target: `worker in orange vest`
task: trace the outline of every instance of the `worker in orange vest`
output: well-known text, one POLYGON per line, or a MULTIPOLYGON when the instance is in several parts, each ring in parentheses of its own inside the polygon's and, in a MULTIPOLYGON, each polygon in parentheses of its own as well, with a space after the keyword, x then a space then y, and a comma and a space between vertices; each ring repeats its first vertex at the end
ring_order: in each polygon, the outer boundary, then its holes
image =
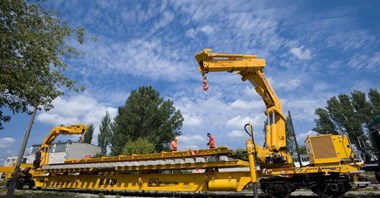
POLYGON ((171 145, 170 150, 173 151, 177 151, 178 144, 177 143, 177 142, 179 138, 180 137, 176 136, 171 143, 171 145))
POLYGON ((216 143, 214 137, 210 134, 212 133, 207 133, 208 139, 209 137, 209 142, 207 144, 211 150, 211 148, 214 148, 216 147, 216 143))

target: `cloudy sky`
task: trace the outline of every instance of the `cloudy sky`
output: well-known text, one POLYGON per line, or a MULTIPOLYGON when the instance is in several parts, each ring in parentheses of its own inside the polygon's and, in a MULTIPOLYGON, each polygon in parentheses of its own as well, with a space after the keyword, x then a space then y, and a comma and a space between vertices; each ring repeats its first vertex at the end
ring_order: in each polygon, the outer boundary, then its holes
MULTIPOLYGON (((54 101, 54 109, 48 112, 38 112, 28 145, 39 144, 50 130, 56 125, 82 123, 95 125, 97 134, 101 119, 107 110, 113 118, 117 113, 117 108, 124 104, 131 91, 143 86, 152 85, 164 98, 173 100, 176 108, 180 110, 185 118, 178 149, 205 148, 207 140, 206 133, 210 132, 214 134, 218 145, 223 145, 234 149, 243 148, 247 137, 243 130, 244 123, 253 122, 256 141, 263 143, 264 103, 248 82, 242 82, 239 75, 228 73, 210 73, 208 77, 210 89, 205 93, 202 89, 202 82, 194 55, 204 48, 212 48, 214 52, 227 53, 253 54, 267 61, 265 73, 282 103, 284 112, 291 111, 296 131, 301 143, 314 126, 314 110, 318 107, 325 107, 325 100, 340 93, 349 93, 355 90, 368 91, 370 87, 380 89, 380 22, 380 5, 379 1, 227 1, 158 1, 154 0, 134 1, 119 1, 93 0, 77 1, 57 0, 42 3, 44 7, 58 10, 62 18, 74 27, 81 26, 85 28, 88 35, 96 35, 98 42, 88 42, 83 45, 74 44, 84 55, 66 62, 70 65, 66 74, 88 88, 84 93, 68 93, 54 101)), ((17 154, 29 119, 28 115, 14 115, 11 120, 0 133, 0 158, 17 154)), ((77 139, 67 135, 60 140, 77 139)), ((96 134, 93 143, 97 143, 96 134)))

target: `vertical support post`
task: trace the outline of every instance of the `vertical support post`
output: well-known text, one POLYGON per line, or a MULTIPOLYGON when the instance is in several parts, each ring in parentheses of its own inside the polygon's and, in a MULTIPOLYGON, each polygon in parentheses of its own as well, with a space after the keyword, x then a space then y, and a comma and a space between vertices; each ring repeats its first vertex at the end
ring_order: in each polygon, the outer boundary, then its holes
POLYGON ((36 112, 37 110, 37 106, 35 106, 32 113, 29 123, 28 127, 26 130, 24 137, 19 154, 16 162, 16 166, 9 184, 8 189, 6 195, 6 197, 13 197, 14 195, 14 190, 16 186, 18 177, 20 170, 21 162, 23 158, 25 151, 25 150, 29 137, 34 121, 36 112))
POLYGON ((292 133, 290 134, 292 134, 294 139, 295 145, 297 156, 299 163, 300 167, 302 167, 302 164, 299 150, 298 143, 296 137, 294 128, 291 115, 289 110, 288 112, 288 119, 290 120, 289 124, 290 122, 292 133))
POLYGON ((253 183, 254 197, 255 198, 259 198, 258 193, 257 183, 255 183, 254 185, 253 183))
POLYGON ((271 124, 271 141, 270 150, 272 150, 276 148, 278 144, 278 132, 276 126, 276 116, 274 111, 272 111, 271 114, 272 121, 271 124))
POLYGON ((252 125, 250 123, 249 125, 248 124, 249 128, 250 139, 246 141, 246 147, 248 158, 249 165, 251 178, 251 181, 253 185, 254 195, 255 198, 258 198, 257 187, 257 182, 256 163, 255 159, 256 155, 256 150, 254 142, 252 125))
POLYGON ((272 138, 271 140, 272 134, 272 122, 271 117, 269 112, 267 115, 267 122, 265 128, 266 132, 265 130, 265 147, 266 149, 270 149, 270 147, 272 144, 272 138))

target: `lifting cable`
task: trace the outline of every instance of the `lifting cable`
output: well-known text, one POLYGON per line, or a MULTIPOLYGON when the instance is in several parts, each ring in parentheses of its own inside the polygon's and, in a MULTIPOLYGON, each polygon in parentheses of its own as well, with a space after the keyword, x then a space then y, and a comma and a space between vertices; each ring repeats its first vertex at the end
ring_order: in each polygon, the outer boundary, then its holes
POLYGON ((203 80, 202 78, 203 86, 202 87, 204 91, 207 91, 209 87, 208 86, 206 74, 203 72, 202 71, 202 76, 203 80))

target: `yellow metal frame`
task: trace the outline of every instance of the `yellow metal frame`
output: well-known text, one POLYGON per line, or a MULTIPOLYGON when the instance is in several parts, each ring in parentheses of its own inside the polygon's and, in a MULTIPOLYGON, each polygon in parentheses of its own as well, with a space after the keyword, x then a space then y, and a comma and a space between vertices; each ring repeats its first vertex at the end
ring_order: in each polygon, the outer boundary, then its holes
POLYGON ((49 170, 36 170, 32 173, 37 187, 50 188, 57 188, 103 190, 101 189, 114 190, 143 191, 184 191, 188 192, 221 191, 233 191, 240 192, 245 186, 251 182, 255 183, 257 178, 274 176, 291 177, 295 175, 314 174, 318 174, 329 175, 334 173, 343 174, 347 174, 358 170, 359 164, 349 164, 325 166, 311 166, 299 168, 285 168, 263 169, 255 172, 253 176, 251 171, 225 172, 212 172, 219 169, 229 167, 248 167, 248 162, 240 162, 235 164, 223 162, 209 162, 202 165, 176 165, 176 167, 158 166, 145 166, 138 168, 117 167, 113 170, 85 169, 49 170), (209 171, 201 173, 186 173, 187 170, 205 169, 209 171), (184 170, 181 174, 179 169, 184 170))
POLYGON ((180 158, 193 157, 197 157, 217 155, 232 155, 232 150, 227 147, 223 146, 219 146, 219 147, 211 149, 190 150, 182 151, 166 152, 147 154, 143 154, 121 155, 113 157, 90 158, 86 158, 78 160, 65 160, 66 165, 67 164, 87 163, 104 162, 112 162, 127 161, 148 160, 171 159, 180 158))
POLYGON ((180 174, 126 174, 105 172, 107 173, 99 173, 95 175, 58 175, 52 174, 48 176, 34 176, 36 185, 37 187, 50 188, 87 189, 95 190, 97 189, 139 191, 184 191, 188 192, 205 191, 234 191, 239 192, 251 181, 250 172, 216 172, 202 173, 180 174))
POLYGON ((41 158, 40 166, 43 166, 48 165, 49 157, 48 151, 52 143, 56 138, 59 135, 68 135, 77 134, 81 135, 85 133, 88 128, 88 126, 81 124, 76 124, 78 125, 62 126, 57 126, 53 128, 45 138, 40 146, 41 158))
MULTIPOLYGON (((11 178, 11 176, 14 172, 15 168, 15 165, 11 166, 0 166, 0 173, 5 173, 4 179, 6 180, 11 178)), ((22 163, 20 166, 21 169, 32 168, 32 164, 28 164, 22 163)))
POLYGON ((335 164, 339 164, 343 161, 350 161, 354 159, 354 154, 347 136, 345 134, 339 135, 335 135, 328 134, 324 135, 314 136, 309 136, 305 141, 306 149, 307 147, 310 163, 312 164, 329 165, 333 163, 335 164))

